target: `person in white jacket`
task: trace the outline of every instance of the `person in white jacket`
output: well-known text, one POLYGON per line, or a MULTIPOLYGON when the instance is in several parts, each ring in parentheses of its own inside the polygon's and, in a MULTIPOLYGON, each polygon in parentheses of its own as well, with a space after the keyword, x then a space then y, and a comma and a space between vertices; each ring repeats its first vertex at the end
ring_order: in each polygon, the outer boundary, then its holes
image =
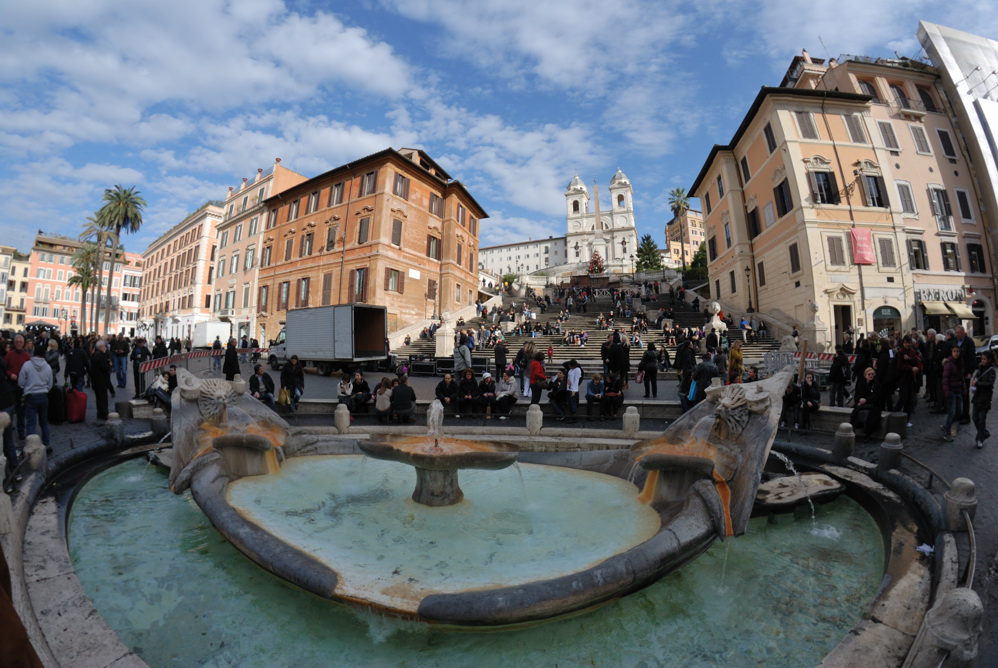
POLYGON ((42 442, 47 447, 50 443, 50 436, 48 416, 48 394, 53 385, 54 379, 52 369, 45 357, 45 346, 36 346, 34 350, 34 356, 26 363, 22 367, 18 377, 18 383, 23 392, 26 429, 26 435, 35 434, 36 424, 40 427, 42 442))

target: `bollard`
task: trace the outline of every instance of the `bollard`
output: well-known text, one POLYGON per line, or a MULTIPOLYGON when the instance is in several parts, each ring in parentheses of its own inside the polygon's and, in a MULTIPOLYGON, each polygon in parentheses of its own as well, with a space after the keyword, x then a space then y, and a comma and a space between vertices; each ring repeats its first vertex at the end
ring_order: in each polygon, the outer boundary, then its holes
POLYGON ((954 532, 966 531, 966 525, 962 516, 962 511, 966 509, 972 520, 976 512, 977 502, 974 483, 970 479, 961 477, 953 480, 950 489, 943 495, 946 503, 945 512, 947 530, 954 532))
POLYGON ((164 412, 162 408, 155 408, 150 419, 151 430, 156 437, 161 437, 166 435, 169 431, 169 419, 164 412))
POLYGON ((540 404, 531 404, 528 408, 526 416, 526 422, 527 430, 530 435, 535 435, 539 434, 543 426, 543 414, 539 405, 540 404))
POLYGON ((33 434, 26 437, 26 444, 24 448, 24 455, 27 460, 26 464, 31 470, 38 471, 44 471, 47 465, 47 453, 46 449, 42 444, 40 435, 33 434))
POLYGON ((926 613, 925 619, 904 665, 913 668, 933 668, 948 660, 958 661, 962 665, 977 656, 978 641, 982 628, 983 606, 978 594, 973 589, 960 587, 950 590, 926 613))
POLYGON ((350 415, 349 410, 346 404, 338 404, 334 413, 334 423, 338 432, 342 434, 347 432, 350 426, 350 415))
POLYGON ((907 436, 907 424, 908 418, 904 412, 886 412, 883 417, 884 429, 884 434, 894 433, 898 435, 900 439, 907 436))
POLYGON ((878 466, 878 475, 883 476, 890 470, 900 468, 901 453, 903 448, 899 434, 891 432, 886 434, 884 442, 880 446, 878 466))
POLYGON ((247 382, 243 380, 241 374, 235 374, 235 375, 232 381, 230 381, 233 391, 235 395, 243 395, 247 390, 247 382))
POLYGON ((847 422, 839 423, 838 428, 835 433, 831 450, 832 454, 836 461, 843 462, 854 453, 855 440, 855 433, 851 424, 847 422))
POLYGON ((640 429, 640 415, 635 406, 629 406, 625 411, 622 417, 622 428, 624 435, 628 438, 635 438, 640 429))
POLYGON ((105 436, 108 441, 118 446, 123 446, 125 442, 124 433, 124 424, 117 412, 110 412, 105 427, 105 436))
POLYGON ((124 419, 132 419, 132 406, 129 400, 116 400, 114 407, 116 412, 124 419))

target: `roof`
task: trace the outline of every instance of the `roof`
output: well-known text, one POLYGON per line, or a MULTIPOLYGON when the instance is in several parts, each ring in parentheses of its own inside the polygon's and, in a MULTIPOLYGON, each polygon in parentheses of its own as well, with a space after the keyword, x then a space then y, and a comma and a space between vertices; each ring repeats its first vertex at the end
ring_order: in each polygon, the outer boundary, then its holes
POLYGON ((562 241, 566 240, 566 236, 560 236, 558 237, 550 237, 541 239, 524 241, 520 242, 515 242, 507 244, 500 244, 492 246, 479 247, 479 251, 495 250, 527 245, 562 241))
POLYGON ((868 95, 835 91, 831 91, 812 89, 801 89, 781 87, 762 87, 728 145, 714 145, 689 191, 694 196, 718 154, 723 151, 733 151, 735 147, 741 140, 758 113, 767 97, 774 96, 787 96, 800 98, 829 99, 837 101, 869 103, 872 98, 868 95))

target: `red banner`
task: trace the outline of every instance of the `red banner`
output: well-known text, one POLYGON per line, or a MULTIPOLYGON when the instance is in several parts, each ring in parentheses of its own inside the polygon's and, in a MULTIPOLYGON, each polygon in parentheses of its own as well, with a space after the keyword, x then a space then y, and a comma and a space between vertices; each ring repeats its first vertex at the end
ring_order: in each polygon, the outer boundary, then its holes
POLYGON ((857 264, 866 264, 871 265, 876 263, 872 243, 871 231, 868 229, 860 229, 854 228, 850 229, 854 263, 857 264))

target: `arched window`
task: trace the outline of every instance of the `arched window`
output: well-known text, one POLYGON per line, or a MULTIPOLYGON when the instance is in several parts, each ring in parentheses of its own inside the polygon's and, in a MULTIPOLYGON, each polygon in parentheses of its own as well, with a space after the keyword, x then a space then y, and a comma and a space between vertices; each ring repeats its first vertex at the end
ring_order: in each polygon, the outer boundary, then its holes
POLYGON ((572 205, 573 209, 573 213, 579 213, 580 209, 580 205, 578 200, 574 201, 572 205))
POLYGON ((618 193, 617 202, 618 207, 624 207, 625 203, 625 199, 624 195, 618 193))
POLYGON ((884 306, 874 310, 873 317, 874 331, 891 335, 893 332, 901 330, 901 317, 899 311, 892 307, 884 306))

